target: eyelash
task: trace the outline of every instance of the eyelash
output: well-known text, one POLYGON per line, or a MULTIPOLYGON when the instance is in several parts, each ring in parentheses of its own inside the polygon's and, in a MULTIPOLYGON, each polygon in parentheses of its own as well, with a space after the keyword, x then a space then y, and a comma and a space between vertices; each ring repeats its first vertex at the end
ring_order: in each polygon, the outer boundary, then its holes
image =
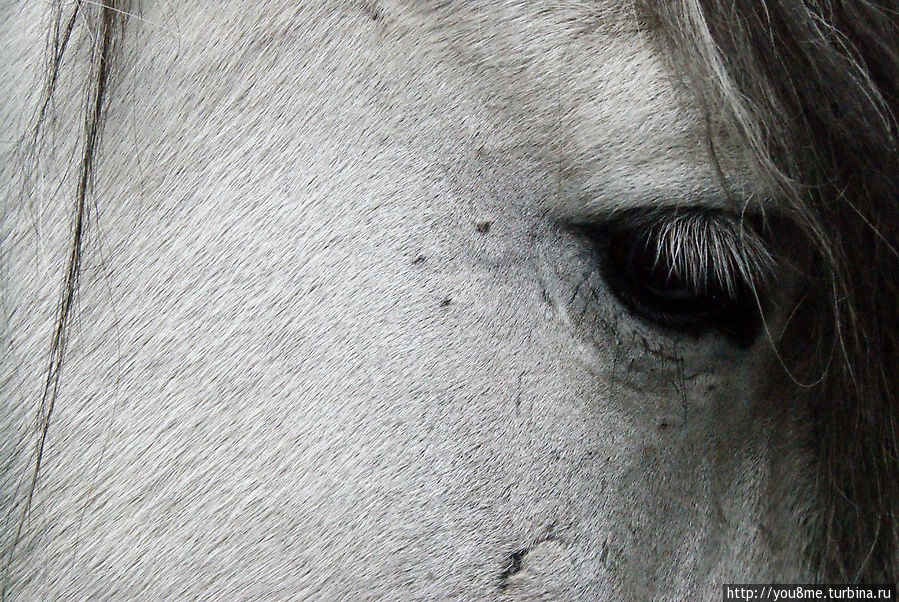
POLYGON ((654 221, 620 219, 598 226, 581 227, 582 232, 594 251, 601 276, 618 301, 632 314, 654 326, 668 331, 700 336, 712 331, 720 332, 740 348, 747 348, 755 340, 761 328, 760 300, 765 296, 760 284, 747 281, 745 275, 736 274, 729 283, 722 281, 723 270, 713 270, 707 265, 700 278, 691 279, 679 274, 668 247, 660 243, 662 216, 654 221))

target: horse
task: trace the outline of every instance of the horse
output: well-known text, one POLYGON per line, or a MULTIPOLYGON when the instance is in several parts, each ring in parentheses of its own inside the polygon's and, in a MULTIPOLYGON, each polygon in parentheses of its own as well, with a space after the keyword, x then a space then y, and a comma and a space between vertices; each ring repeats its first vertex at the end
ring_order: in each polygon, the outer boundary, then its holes
POLYGON ((728 583, 884 583, 899 576, 897 403, 899 247, 899 15, 892 1, 595 0, 431 2, 400 0, 199 3, 73 0, 2 3, 3 58, 2 367, 0 378, 3 600, 718 599, 728 583))

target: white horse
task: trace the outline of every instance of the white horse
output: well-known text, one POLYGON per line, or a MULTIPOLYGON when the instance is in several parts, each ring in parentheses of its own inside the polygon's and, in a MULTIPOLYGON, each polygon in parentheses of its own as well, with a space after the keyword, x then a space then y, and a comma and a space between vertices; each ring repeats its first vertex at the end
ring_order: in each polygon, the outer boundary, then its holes
POLYGON ((897 570, 895 383, 897 264, 897 14, 888 2, 842 3, 572 0, 436 2, 405 0, 190 2, 4 2, 0 8, 3 119, 0 413, 2 591, 7 600, 719 599, 725 582, 895 581, 897 570))

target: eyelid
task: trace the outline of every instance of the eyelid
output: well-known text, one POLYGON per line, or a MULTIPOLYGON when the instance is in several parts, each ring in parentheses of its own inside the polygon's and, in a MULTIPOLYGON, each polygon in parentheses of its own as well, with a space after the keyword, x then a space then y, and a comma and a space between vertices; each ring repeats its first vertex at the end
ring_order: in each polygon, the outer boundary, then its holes
POLYGON ((585 230, 594 232, 597 239, 608 239, 616 234, 627 232, 637 233, 658 248, 652 250, 659 256, 663 255, 676 276, 700 291, 710 280, 719 284, 733 297, 737 288, 744 286, 756 289, 763 288, 770 283, 777 262, 763 234, 766 228, 765 220, 759 215, 738 216, 723 210, 700 207, 646 210, 632 210, 608 216, 603 220, 582 225, 585 230))

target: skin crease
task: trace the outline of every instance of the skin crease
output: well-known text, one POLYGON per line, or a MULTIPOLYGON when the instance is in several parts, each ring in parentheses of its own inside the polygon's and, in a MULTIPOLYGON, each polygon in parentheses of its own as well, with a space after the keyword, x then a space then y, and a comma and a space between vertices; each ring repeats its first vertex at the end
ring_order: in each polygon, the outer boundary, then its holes
MULTIPOLYGON (((810 505, 800 415, 764 333, 746 350, 711 331, 700 337, 672 334, 632 316, 612 295, 584 241, 563 224, 649 204, 718 206, 739 214, 757 191, 739 149, 720 144, 729 195, 709 162, 704 123, 632 6, 603 2, 333 3, 145 3, 128 23, 109 94, 75 319, 34 503, 6 573, 8 599, 455 599, 526 600, 719 599, 723 582, 808 582, 801 522, 810 505)), ((38 166, 26 179, 19 145, 38 106, 46 21, 41 2, 3 5, 2 113, 9 130, 3 145, 2 293, 4 357, 0 374, 3 525, 4 550, 13 539, 33 461, 36 416, 69 234, 71 165, 80 120, 83 47, 71 51, 38 166)))

